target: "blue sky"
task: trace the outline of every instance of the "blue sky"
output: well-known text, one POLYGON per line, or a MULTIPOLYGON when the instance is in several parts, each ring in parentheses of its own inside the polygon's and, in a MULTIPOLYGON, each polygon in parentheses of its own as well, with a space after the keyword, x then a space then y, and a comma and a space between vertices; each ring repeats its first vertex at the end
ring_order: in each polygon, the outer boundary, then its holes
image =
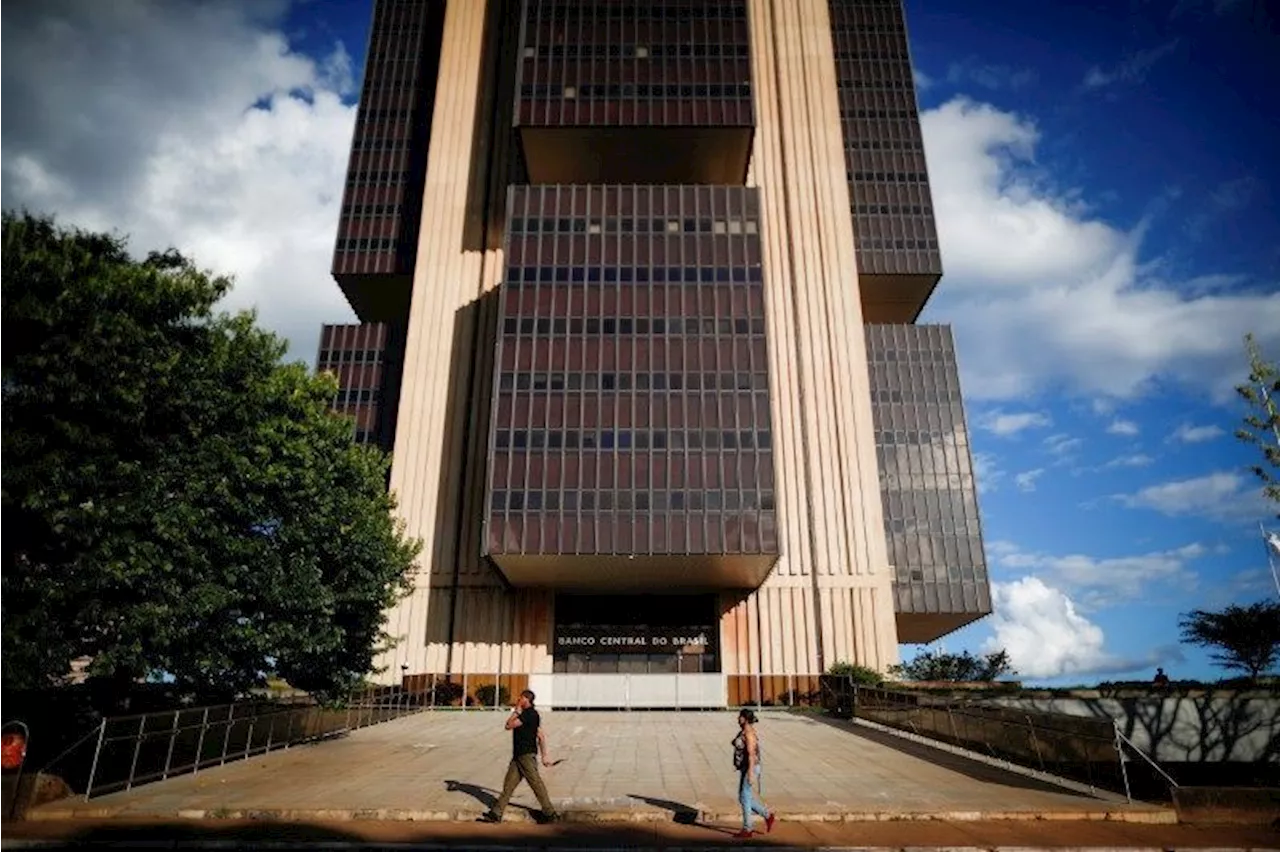
MULTIPOLYGON (((1271 0, 1103 0, 1012 3, 993 0, 908 0, 908 17, 946 275, 924 319, 954 324, 982 490, 981 502, 998 613, 940 643, 948 650, 1009 647, 1026 679, 1062 684, 1149 674, 1161 664, 1176 678, 1215 675, 1203 652, 1177 645, 1177 615, 1192 607, 1251 601, 1274 592, 1256 524, 1267 512, 1245 466, 1252 454, 1231 437, 1241 414, 1230 389, 1246 373, 1241 336, 1253 330, 1273 359, 1280 356, 1280 222, 1276 218, 1280 51, 1280 10, 1271 0)), ((53 1, 3 6, 3 204, 48 211, 82 226, 121 230, 142 250, 173 245, 238 279, 227 307, 257 309, 262 322, 290 339, 292 356, 314 362, 320 324, 353 319, 328 271, 371 4, 351 1, 123 0, 108 5, 53 1)))

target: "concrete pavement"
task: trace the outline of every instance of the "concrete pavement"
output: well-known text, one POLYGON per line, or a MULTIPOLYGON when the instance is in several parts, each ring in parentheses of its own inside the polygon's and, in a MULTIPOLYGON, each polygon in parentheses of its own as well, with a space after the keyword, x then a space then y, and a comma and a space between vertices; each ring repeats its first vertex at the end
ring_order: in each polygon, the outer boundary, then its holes
MULTIPOLYGON (((317 820, 472 820, 492 803, 510 755, 510 735, 502 730, 504 714, 488 711, 424 713, 357 731, 340 740, 304 745, 95 799, 53 802, 31 811, 30 820, 109 817, 317 820)), ((1173 809, 1090 797, 948 753, 871 732, 857 732, 806 714, 763 713, 760 728, 765 760, 764 799, 788 822, 915 820, 1101 820, 1166 823, 1176 821, 1173 809)), ((736 730, 734 713, 602 713, 551 711, 544 713, 552 756, 563 762, 543 772, 553 799, 571 821, 671 822, 677 819, 730 825, 740 819, 729 743, 736 730)), ((507 820, 525 819, 536 804, 526 786, 519 788, 507 820)))

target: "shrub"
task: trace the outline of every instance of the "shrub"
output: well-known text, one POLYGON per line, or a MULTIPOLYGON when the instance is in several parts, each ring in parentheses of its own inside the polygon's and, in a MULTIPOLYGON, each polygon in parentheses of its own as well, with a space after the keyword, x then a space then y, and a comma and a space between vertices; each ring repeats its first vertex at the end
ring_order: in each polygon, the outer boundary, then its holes
POLYGON ((877 671, 868 667, 844 661, 837 661, 829 666, 827 673, 828 675, 851 678, 853 682, 861 685, 878 686, 884 682, 884 677, 877 671))
POLYGON ((487 707, 506 707, 510 702, 510 697, 508 687, 489 684, 478 687, 474 694, 476 704, 487 707))

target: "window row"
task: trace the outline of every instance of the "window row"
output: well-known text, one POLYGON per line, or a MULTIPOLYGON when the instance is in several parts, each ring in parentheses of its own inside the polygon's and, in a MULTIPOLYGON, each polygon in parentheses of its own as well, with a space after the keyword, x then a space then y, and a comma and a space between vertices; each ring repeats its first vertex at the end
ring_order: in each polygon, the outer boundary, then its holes
POLYGON ((389 119, 395 119, 414 118, 417 113, 415 109, 411 107, 403 108, 381 108, 361 109, 357 116, 357 125, 364 123, 385 121, 389 119))
POLYGON ((848 181, 891 183, 925 183, 928 179, 927 172, 874 172, 856 171, 847 173, 848 181))
POLYGON ((495 490, 490 494, 490 509, 495 512, 510 511, 640 511, 644 512, 679 511, 772 511, 776 508, 774 493, 770 491, 640 491, 507 491, 495 490))
MULTIPOLYGON (((905 50, 882 50, 864 49, 856 47, 851 48, 846 45, 842 45, 835 52, 836 61, 877 60, 881 63, 890 63, 897 64, 910 74, 910 66, 904 61, 907 54, 905 50)), ((844 42, 848 35, 837 31, 833 31, 834 36, 844 42)))
POLYGON ((533 266, 507 268, 506 283, 559 282, 593 282, 640 283, 655 282, 678 283, 757 283, 763 279, 761 267, 653 267, 641 266, 633 267, 533 266))
POLYGON ((348 349, 335 349, 331 350, 321 350, 319 354, 319 361, 320 365, 331 364, 376 364, 382 360, 382 351, 375 349, 364 350, 348 349))
POLYGON ((914 84, 910 78, 902 79, 868 79, 864 78, 855 80, 843 80, 837 85, 840 91, 898 91, 915 92, 914 84))
POLYGON ((893 251, 891 250, 903 251, 910 250, 923 251, 938 250, 938 244, 936 240, 898 240, 862 239, 857 242, 857 250, 893 251))
POLYGON ((366 204, 351 204, 344 208, 343 215, 348 218, 377 218, 397 215, 402 211, 403 205, 396 203, 370 203, 366 204))
POLYGON ((582 653, 556 654, 553 658, 553 672, 573 674, 664 674, 717 673, 721 671, 717 655, 713 653, 698 653, 682 654, 678 652, 662 654, 642 654, 582 653))
POLYGON ((409 149, 411 141, 408 137, 374 137, 364 138, 356 137, 352 143, 352 151, 386 152, 401 152, 409 149))
POLYGON ((720 319, 688 317, 648 318, 615 317, 593 318, 519 318, 508 317, 503 320, 502 331, 504 335, 527 335, 548 336, 612 334, 709 336, 750 335, 762 336, 765 332, 765 319, 720 319))
POLYGON ((904 28, 901 23, 880 23, 856 21, 849 21, 837 19, 833 23, 833 30, 841 35, 854 36, 861 34, 905 35, 904 28))
POLYGON ((721 219, 688 217, 654 218, 608 217, 603 219, 574 217, 511 217, 509 228, 511 234, 564 233, 591 234, 666 234, 691 233, 744 234, 753 235, 758 233, 758 221, 754 219, 721 219))
POLYGON ((411 169, 360 169, 347 171, 347 183, 360 182, 403 182, 408 176, 411 169))
POLYGON ((347 239, 337 239, 336 244, 336 251, 341 252, 380 251, 389 251, 395 249, 400 241, 390 238, 349 238, 347 239))
POLYGON ((861 216, 880 215, 932 215, 933 211, 931 205, 889 205, 855 204, 854 213, 861 216))
POLYGON ((499 390, 565 391, 605 392, 616 391, 764 391, 768 389, 768 377, 766 372, 642 373, 586 372, 553 373, 501 372, 499 379, 499 390))
POLYGON ((883 430, 877 429, 874 433, 874 441, 877 446, 912 446, 941 444, 949 440, 955 434, 953 430, 883 430))
POLYGON ((849 134, 846 134, 846 149, 853 150, 884 151, 917 152, 923 151, 923 146, 920 141, 913 139, 880 140, 868 139, 849 139, 849 134))
POLYGON ((767 429, 757 430, 636 430, 626 429, 614 430, 496 429, 495 434, 495 448, 521 450, 561 449, 570 450, 681 450, 724 449, 729 450, 748 449, 768 450, 772 448, 771 431, 767 429))
POLYGON ((536 21, 577 22, 588 22, 608 20, 665 20, 688 21, 741 20, 746 18, 745 2, 730 2, 721 4, 703 3, 692 5, 680 5, 656 2, 630 3, 584 3, 579 0, 543 0, 536 7, 536 11, 531 10, 530 19, 536 21))
POLYGON ((524 47, 523 58, 542 57, 592 59, 615 58, 631 58, 635 59, 695 57, 704 58, 749 58, 751 47, 747 44, 698 44, 683 43, 642 45, 624 44, 548 44, 524 47))
POLYGON ((626 98, 637 98, 670 100, 700 98, 733 99, 750 99, 752 95, 751 83, 647 84, 567 84, 547 83, 543 84, 522 84, 520 94, 522 98, 551 98, 599 100, 614 100, 626 98))
POLYGON ((919 117, 915 110, 867 109, 842 109, 841 114, 843 118, 852 119, 890 120, 894 119, 915 120, 919 117))
POLYGON ((334 406, 378 402, 380 395, 379 391, 371 389, 354 389, 349 388, 339 390, 335 397, 334 406))

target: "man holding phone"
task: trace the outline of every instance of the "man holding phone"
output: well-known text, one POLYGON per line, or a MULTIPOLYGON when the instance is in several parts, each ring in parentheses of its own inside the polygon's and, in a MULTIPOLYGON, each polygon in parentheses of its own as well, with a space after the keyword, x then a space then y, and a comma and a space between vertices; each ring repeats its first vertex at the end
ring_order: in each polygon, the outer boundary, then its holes
POLYGON ((524 690, 520 694, 510 716, 505 723, 505 729, 513 733, 513 757, 508 766, 501 796, 490 811, 478 819, 484 822, 500 822, 511 796, 522 779, 527 782, 537 798, 542 811, 543 822, 555 822, 559 816, 551 801, 538 769, 538 756, 540 752, 543 766, 552 766, 548 752, 539 714, 534 706, 535 694, 529 690, 524 690))

